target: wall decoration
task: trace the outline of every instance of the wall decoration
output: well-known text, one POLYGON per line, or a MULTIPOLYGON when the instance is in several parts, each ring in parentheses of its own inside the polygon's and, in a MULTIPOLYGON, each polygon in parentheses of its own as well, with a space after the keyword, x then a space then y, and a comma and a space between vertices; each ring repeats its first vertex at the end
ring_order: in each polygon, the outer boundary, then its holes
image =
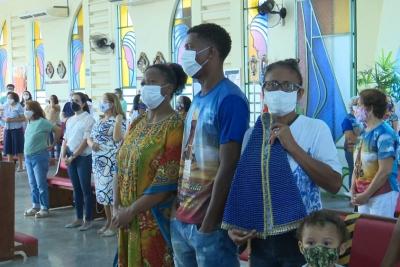
POLYGON ((136 36, 134 30, 132 21, 128 10, 128 6, 120 5, 119 8, 119 34, 120 38, 119 61, 120 79, 120 83, 122 88, 132 88, 136 87, 136 72, 135 68, 136 60, 136 36))
POLYGON ((57 67, 57 72, 58 76, 62 79, 65 77, 66 73, 66 68, 62 60, 60 60, 57 67))
POLYGON ((70 56, 71 62, 70 66, 71 72, 70 71, 71 79, 71 90, 84 90, 85 86, 85 59, 83 43, 83 28, 84 20, 82 7, 81 7, 75 18, 71 39, 71 45, 70 56))
POLYGON ((45 70, 45 53, 43 41, 39 22, 34 20, 33 25, 33 38, 34 60, 34 82, 35 90, 38 91, 44 90, 45 70))
POLYGON ((0 91, 4 90, 6 85, 7 75, 7 51, 8 45, 7 47, 8 38, 7 23, 5 22, 1 25, 0 23, 1 28, 0 29, 0 91))
POLYGON ((46 67, 46 74, 50 80, 53 77, 54 73, 54 68, 51 62, 49 62, 51 61, 47 62, 46 67))
POLYGON ((157 52, 156 56, 153 61, 153 64, 165 64, 166 62, 166 61, 162 53, 163 52, 158 51, 160 52, 157 52))
POLYGON ((19 94, 20 94, 27 89, 27 66, 25 65, 15 65, 17 66, 13 66, 13 83, 15 86, 15 92, 19 94))
POLYGON ((150 61, 148 59, 147 55, 143 52, 141 52, 137 63, 138 68, 143 74, 149 65, 150 63, 150 61))

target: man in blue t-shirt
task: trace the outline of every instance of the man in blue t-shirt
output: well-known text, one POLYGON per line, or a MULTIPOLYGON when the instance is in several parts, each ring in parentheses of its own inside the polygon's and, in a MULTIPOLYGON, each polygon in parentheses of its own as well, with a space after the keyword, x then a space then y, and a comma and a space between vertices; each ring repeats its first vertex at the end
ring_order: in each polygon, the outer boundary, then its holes
POLYGON ((176 208, 176 212, 171 221, 171 237, 174 254, 174 261, 176 267, 193 266, 225 266, 234 267, 239 266, 236 247, 229 238, 226 231, 220 228, 224 208, 237 162, 240 156, 241 146, 244 134, 248 128, 249 118, 249 108, 247 100, 240 88, 224 77, 223 68, 223 63, 231 48, 231 38, 225 29, 215 24, 202 24, 189 29, 182 60, 183 68, 188 75, 198 80, 201 85, 201 91, 195 96, 186 118, 182 147, 182 151, 180 175, 178 183, 178 202, 176 208))

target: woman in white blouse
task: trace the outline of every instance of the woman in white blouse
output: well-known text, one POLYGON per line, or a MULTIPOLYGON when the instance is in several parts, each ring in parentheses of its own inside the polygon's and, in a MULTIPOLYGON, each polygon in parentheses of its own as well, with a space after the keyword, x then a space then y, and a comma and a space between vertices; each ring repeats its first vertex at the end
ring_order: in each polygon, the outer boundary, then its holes
POLYGON ((72 95, 72 110, 74 111, 75 115, 69 118, 66 124, 66 129, 62 146, 62 151, 61 155, 65 163, 68 167, 68 174, 72 182, 74 193, 74 198, 76 213, 76 220, 66 225, 65 228, 74 228, 79 227, 80 232, 87 230, 91 227, 92 215, 92 209, 91 172, 92 161, 91 148, 87 146, 87 137, 88 139, 95 121, 89 113, 89 108, 87 102, 87 98, 84 94, 77 92, 72 95), (85 219, 83 219, 83 210, 85 210, 85 219))

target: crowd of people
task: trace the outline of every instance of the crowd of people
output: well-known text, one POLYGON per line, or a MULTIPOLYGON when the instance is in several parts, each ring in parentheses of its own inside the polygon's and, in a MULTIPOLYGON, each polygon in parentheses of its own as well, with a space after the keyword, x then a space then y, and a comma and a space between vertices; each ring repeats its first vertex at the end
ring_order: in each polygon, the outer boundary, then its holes
MULTIPOLYGON (((181 65, 173 63, 150 65, 144 73, 140 95, 134 97, 133 108, 127 115, 127 105, 121 89, 103 95, 99 108, 103 115, 97 121, 93 118, 91 99, 83 93, 73 92, 70 100, 61 110, 57 96, 51 95, 44 111, 27 90, 22 93, 23 101, 9 86, 1 119, 5 122, 4 150, 10 162, 15 154, 18 158, 18 171, 23 171, 23 155, 31 189, 32 207, 25 211, 25 216, 49 217, 48 191, 46 179, 49 157, 59 156, 66 164, 73 187, 76 218, 64 227, 85 231, 93 227, 91 179, 95 182, 96 201, 105 207, 106 222, 97 232, 105 237, 118 234, 117 265, 126 267, 149 266, 239 266, 238 249, 249 245, 251 266, 284 266, 335 267, 340 255, 344 253, 349 235, 343 221, 333 213, 322 210, 320 188, 336 194, 342 186, 342 166, 338 159, 338 153, 329 128, 323 121, 296 113, 296 106, 304 95, 303 80, 297 61, 291 58, 267 65, 262 86, 264 107, 268 111, 261 114, 253 127, 249 128, 250 109, 246 96, 240 88, 224 76, 223 64, 231 49, 231 40, 228 32, 219 25, 206 23, 189 28, 181 65), (184 95, 177 98, 175 109, 171 106, 172 99, 184 90, 189 75, 201 83, 201 90, 192 100, 184 95)), ((393 217, 399 191, 397 178, 398 144, 397 120, 393 113, 393 102, 378 89, 366 89, 351 101, 349 114, 343 123, 346 158, 349 164, 351 202, 362 213, 393 217)), ((393 238, 383 266, 391 266, 399 257, 394 251, 400 247, 399 238, 393 238)))

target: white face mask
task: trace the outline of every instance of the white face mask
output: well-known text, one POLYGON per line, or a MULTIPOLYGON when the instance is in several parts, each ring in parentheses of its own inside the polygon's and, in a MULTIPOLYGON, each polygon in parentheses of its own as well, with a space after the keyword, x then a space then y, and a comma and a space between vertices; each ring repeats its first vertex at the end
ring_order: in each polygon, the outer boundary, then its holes
POLYGON ((14 103, 14 99, 12 99, 8 98, 7 100, 7 104, 10 105, 12 105, 14 103))
POLYGON ((165 98, 165 97, 161 95, 161 86, 157 85, 145 85, 142 87, 141 98, 142 102, 151 110, 155 109, 162 103, 165 98))
POLYGON ((182 62, 182 65, 183 69, 188 76, 193 77, 195 74, 199 72, 202 67, 208 62, 208 59, 203 63, 200 65, 196 60, 196 55, 197 55, 205 51, 211 47, 207 47, 207 48, 200 50, 202 51, 197 52, 193 50, 184 50, 184 51, 181 58, 182 62))
POLYGON ((33 111, 29 110, 25 110, 24 113, 24 114, 26 118, 26 119, 30 120, 31 119, 33 115, 33 111))
POLYGON ((279 90, 277 91, 266 91, 264 97, 264 104, 268 107, 268 111, 272 114, 279 116, 283 116, 295 110, 297 102, 297 91, 290 92, 286 92, 279 90))

